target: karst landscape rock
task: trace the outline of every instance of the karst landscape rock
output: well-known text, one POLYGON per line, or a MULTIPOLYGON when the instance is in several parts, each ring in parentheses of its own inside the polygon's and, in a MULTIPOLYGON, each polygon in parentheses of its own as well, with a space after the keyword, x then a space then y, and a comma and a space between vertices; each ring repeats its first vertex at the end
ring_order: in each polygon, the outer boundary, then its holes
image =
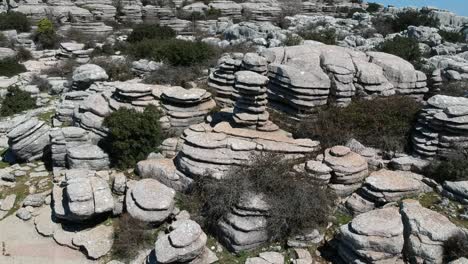
POLYGON ((0 264, 201 264, 430 263, 468 263, 468 18, 435 7, 401 8, 358 0, 39 0, 12 0, 0 2, 0 247, 0 264))

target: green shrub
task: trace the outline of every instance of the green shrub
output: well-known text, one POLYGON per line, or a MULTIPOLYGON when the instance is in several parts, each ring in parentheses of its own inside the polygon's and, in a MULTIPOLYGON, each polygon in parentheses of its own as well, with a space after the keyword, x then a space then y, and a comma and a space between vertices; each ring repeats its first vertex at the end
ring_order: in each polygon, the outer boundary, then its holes
POLYGON ((176 38, 176 32, 171 28, 166 26, 162 26, 153 24, 139 24, 134 27, 132 32, 128 37, 127 41, 133 43, 147 39, 159 39, 157 40, 176 38))
POLYGON ((456 260, 460 258, 468 258, 468 236, 467 234, 460 231, 454 235, 449 238, 444 244, 444 263, 448 263, 452 261, 456 260))
POLYGON ((126 213, 113 221, 114 230, 114 239, 111 252, 113 257, 120 260, 130 260, 136 257, 139 251, 150 247, 154 245, 156 235, 148 224, 133 218, 128 214, 126 213))
POLYGON ((463 34, 460 32, 454 32, 442 30, 439 30, 438 34, 439 33, 443 39, 445 41, 454 43, 465 42, 465 38, 463 34))
POLYGON ((295 137, 302 138, 310 138, 319 140, 324 148, 345 144, 349 139, 354 138, 367 146, 393 151, 402 151, 408 146, 408 138, 411 132, 415 118, 422 105, 407 97, 394 96, 386 98, 378 98, 371 100, 355 100, 347 107, 326 106, 319 110, 315 118, 308 118, 301 121, 295 130, 295 137))
POLYGON ((325 44, 331 45, 335 45, 337 40, 336 31, 333 29, 329 29, 327 30, 323 30, 319 32, 316 32, 312 30, 304 30, 298 33, 304 40, 312 40, 321 42, 325 44))
POLYGON ((399 32, 407 30, 408 26, 420 26, 435 27, 439 27, 440 23, 437 19, 424 12, 419 11, 415 10, 406 10, 406 11, 398 13, 393 21, 392 26, 394 32, 399 32))
POLYGON ((139 112, 133 109, 121 108, 104 119, 104 126, 109 129, 109 133, 105 143, 105 147, 110 155, 113 165, 122 169, 134 167, 137 162, 146 158, 149 153, 156 150, 159 146, 163 139, 163 135, 159 121, 160 113, 156 106, 147 106, 143 112, 139 112))
POLYGON ((150 74, 146 78, 145 76, 144 82, 148 84, 154 84, 169 85, 186 87, 188 82, 191 82, 196 80, 202 75, 202 71, 201 67, 196 66, 184 67, 177 67, 169 65, 164 65, 158 69, 150 74))
POLYGON ((8 13, 4 13, 0 14, 0 30, 16 30, 19 32, 29 32, 31 28, 31 26, 29 20, 25 14, 17 12, 6 12, 8 13))
POLYGON ((289 33, 286 35, 287 37, 284 43, 283 42, 284 46, 293 46, 300 45, 302 42, 303 41, 301 37, 297 35, 294 35, 289 33))
POLYGON ((370 13, 374 13, 379 11, 381 6, 377 3, 370 2, 372 3, 368 3, 368 7, 367 7, 366 11, 370 13))
POLYGON ((0 76, 12 77, 21 73, 26 72, 26 70, 25 66, 19 63, 18 63, 17 59, 13 58, 7 58, 3 60, 0 60, 0 76))
POLYGON ((32 109, 36 107, 36 99, 32 98, 30 93, 21 90, 17 87, 9 87, 6 96, 2 102, 0 110, 0 116, 10 116, 21 112, 27 110, 32 109))
POLYGON ((175 39, 163 40, 149 40, 145 39, 130 46, 128 50, 127 49, 128 54, 138 59, 146 58, 156 61, 163 61, 175 66, 189 66, 202 63, 214 58, 217 55, 217 51, 214 47, 200 41, 194 42, 175 39))
POLYGON ((421 58, 422 56, 420 51, 418 42, 416 40, 405 37, 397 36, 392 39, 387 40, 380 44, 377 48, 377 50, 383 52, 392 54, 404 59, 412 63, 416 68, 420 68, 421 62, 421 58))
POLYGON ((45 49, 50 49, 54 48, 58 46, 59 38, 56 32, 53 22, 46 18, 43 19, 41 19, 38 23, 38 27, 35 33, 34 39, 38 44, 40 48, 45 49))
POLYGON ((23 47, 21 47, 17 50, 17 54, 16 57, 18 61, 26 61, 32 59, 33 57, 30 51, 27 49, 23 47))
POLYGON ((90 62, 97 65, 101 67, 105 70, 108 75, 110 80, 113 81, 126 81, 131 79, 134 78, 133 71, 132 73, 130 61, 122 60, 118 59, 114 60, 108 58, 104 58, 100 57, 102 58, 95 58, 90 62))
POLYGON ((389 16, 382 16, 378 15, 380 16, 376 16, 371 19, 373 26, 376 30, 376 31, 384 36, 386 36, 389 34, 395 33, 394 29, 393 31, 393 26, 394 18, 393 18, 389 16))
POLYGON ((202 212, 201 219, 205 227, 210 230, 214 230, 219 219, 227 214, 233 206, 237 204, 246 193, 260 193, 264 195, 265 200, 272 208, 267 219, 267 228, 272 239, 278 241, 282 241, 290 235, 297 234, 309 228, 320 228, 326 225, 333 210, 335 197, 325 190, 318 187, 309 181, 306 175, 291 174, 293 163, 284 160, 282 155, 262 154, 251 158, 251 164, 247 166, 241 166, 232 169, 224 179, 218 180, 208 176, 197 179, 193 192, 189 197, 191 206, 199 204, 202 212))
POLYGON ((468 160, 464 157, 457 158, 446 160, 440 160, 432 161, 430 165, 426 167, 423 171, 424 175, 438 182, 442 183, 445 181, 464 181, 468 180, 468 160))

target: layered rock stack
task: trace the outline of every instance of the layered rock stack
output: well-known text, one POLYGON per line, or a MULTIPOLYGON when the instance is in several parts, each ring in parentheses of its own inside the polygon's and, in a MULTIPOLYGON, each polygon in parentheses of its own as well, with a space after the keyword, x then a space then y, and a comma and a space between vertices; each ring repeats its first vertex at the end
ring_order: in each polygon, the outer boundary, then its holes
POLYGON ((74 90, 86 90, 89 86, 95 82, 102 81, 106 81, 109 77, 103 68, 97 65, 93 64, 86 64, 79 67, 74 70, 72 78, 73 82, 72 81, 72 86, 74 90))
POLYGON ((8 143, 10 151, 14 154, 17 159, 21 161, 31 161, 41 159, 44 155, 45 151, 49 144, 49 140, 50 126, 43 121, 38 120, 36 117, 33 117, 20 123, 10 131, 7 135, 8 139, 8 143))
POLYGON ((236 77, 235 82, 235 88, 239 93, 240 97, 236 102, 233 114, 233 119, 238 125, 255 129, 268 131, 269 130, 276 130, 279 128, 270 122, 268 122, 269 114, 266 109, 268 101, 266 92, 267 92, 266 86, 268 82, 268 78, 257 73, 249 71, 240 71, 235 74, 236 77))
POLYGON ((243 70, 252 71, 262 75, 266 75, 268 71, 268 64, 267 59, 263 57, 256 53, 246 53, 243 58, 241 66, 243 70))
POLYGON ((368 164, 365 158, 358 154, 351 151, 348 147, 340 146, 336 146, 326 150, 325 153, 323 162, 332 169, 331 177, 329 186, 339 197, 345 197, 350 195, 361 186, 363 181, 368 175, 368 164))
POLYGON ((356 76, 358 81, 354 83, 357 90, 357 94, 364 97, 381 96, 390 96, 395 94, 395 89, 393 85, 384 75, 382 67, 363 60, 355 64, 357 72, 356 76))
POLYGON ((87 91, 74 91, 70 92, 67 92, 62 95, 57 107, 56 113, 53 119, 53 125, 56 126, 69 125, 73 124, 73 118, 75 109, 91 94, 87 91))
POLYGON ((305 163, 297 165, 294 168, 296 172, 307 175, 310 180, 316 185, 321 186, 326 186, 329 184, 330 180, 332 177, 331 173, 334 170, 322 162, 318 161, 312 160, 305 163))
POLYGON ((209 264, 215 262, 217 259, 215 255, 206 247, 207 240, 207 236, 196 222, 192 220, 181 219, 174 222, 168 227, 168 233, 163 235, 159 236, 155 244, 154 256, 156 263, 166 264, 187 263, 204 263, 209 264))
POLYGON ((66 168, 67 166, 66 157, 67 153, 67 149, 73 147, 81 145, 85 143, 89 140, 86 130, 78 127, 64 127, 62 128, 53 128, 50 133, 51 152, 52 164, 53 168, 66 168))
POLYGON ((114 201, 111 190, 108 183, 104 180, 96 176, 94 171, 82 170, 70 170, 65 173, 65 180, 58 184, 54 184, 52 195, 54 215, 59 218, 71 221, 76 221, 80 222, 84 220, 90 219, 99 215, 112 212, 114 205, 114 201))
POLYGON ((276 23, 281 14, 282 10, 280 4, 276 1, 265 0, 261 1, 257 0, 256 1, 241 3, 243 10, 244 14, 249 14, 250 20, 262 22, 269 22, 276 23))
POLYGON ((452 200, 454 200, 466 205, 468 204, 468 181, 459 181, 455 182, 449 181, 445 181, 442 186, 443 188, 441 194, 446 197, 447 197, 452 200))
POLYGON ((238 19, 242 17, 242 6, 239 4, 233 1, 225 0, 217 0, 210 2, 208 6, 213 9, 219 10, 220 11, 222 16, 225 16, 230 17, 233 19, 238 19))
POLYGON ((115 91, 112 95, 112 100, 109 100, 109 105, 112 110, 117 110, 121 107, 133 108, 137 110, 143 110, 146 106, 151 105, 159 106, 159 98, 161 94, 162 87, 157 85, 149 85, 138 83, 134 83, 118 82, 114 83, 115 91))
POLYGON ((129 182, 127 185, 128 187, 125 199, 127 212, 134 218, 138 220, 155 224, 159 224, 165 221, 173 212, 175 205, 175 191, 154 179, 144 179, 136 182, 129 182))
POLYGON ((400 213, 398 207, 390 207, 388 208, 374 210, 360 215, 356 217, 349 223, 340 227, 340 231, 338 253, 341 258, 347 263, 403 263, 402 254, 405 240, 403 232, 404 228, 400 213))
POLYGON ((216 102, 222 106, 228 107, 233 106, 236 100, 239 96, 235 89, 234 85, 235 81, 235 72, 240 70, 242 61, 240 56, 224 56, 218 61, 218 65, 216 70, 210 73, 208 84, 210 87, 216 90, 216 102))
POLYGON ((179 135, 189 126, 195 124, 202 123, 211 110, 216 107, 216 103, 212 98, 210 93, 203 89, 195 88, 189 89, 185 89, 181 87, 176 86, 172 87, 168 87, 164 89, 161 95, 161 106, 166 116, 161 119, 163 127, 168 128, 177 135, 179 135))
POLYGON ((96 145, 88 144, 80 144, 80 145, 68 148, 66 154, 67 160, 67 164, 70 169, 81 169, 100 170, 104 170, 109 169, 110 163, 108 154, 104 152, 101 148, 96 145))
POLYGON ((366 212, 378 207, 381 207, 390 202, 396 202, 405 198, 408 198, 416 196, 421 193, 432 191, 432 188, 423 183, 423 176, 418 174, 406 171, 392 171, 383 169, 372 173, 365 180, 362 188, 355 192, 346 202, 346 207, 356 214, 366 212))
POLYGON ((92 141, 96 143, 102 138, 107 135, 107 128, 103 127, 103 122, 106 116, 108 116, 111 112, 111 110, 108 103, 109 93, 96 93, 89 96, 85 99, 74 109, 73 118, 73 123, 78 126, 89 132, 89 136, 92 141))
POLYGON ((412 137, 412 143, 414 152, 418 155, 425 157, 432 157, 436 156, 443 157, 454 157, 459 155, 468 149, 468 99, 461 97, 453 97, 441 95, 437 95, 430 98, 424 108, 420 113, 412 137))
POLYGON ((220 240, 226 247, 232 251, 237 252, 253 249, 261 245, 267 241, 269 236, 266 229, 267 225, 267 218, 269 207, 266 203, 261 195, 248 194, 242 199, 240 203, 236 206, 225 216, 219 221, 218 225, 220 240))
POLYGON ((94 49, 85 49, 85 44, 78 43, 72 42, 67 42, 63 43, 60 43, 60 47, 59 51, 56 56, 59 58, 64 58, 68 59, 72 58, 74 59, 79 63, 88 63, 90 59, 90 56, 93 50, 94 49))

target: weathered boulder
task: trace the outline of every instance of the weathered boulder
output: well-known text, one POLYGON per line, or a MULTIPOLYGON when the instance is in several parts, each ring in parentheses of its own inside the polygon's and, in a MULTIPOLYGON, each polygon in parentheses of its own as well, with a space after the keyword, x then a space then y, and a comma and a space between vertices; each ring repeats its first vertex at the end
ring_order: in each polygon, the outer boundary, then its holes
POLYGON ((67 149, 66 156, 67 160, 67 164, 70 169, 80 169, 101 170, 105 170, 109 168, 110 163, 108 154, 104 152, 101 148, 96 145, 86 144, 74 146, 67 149))
POLYGON ((30 119, 20 123, 10 131, 7 135, 8 139, 8 143, 13 154, 20 160, 27 161, 31 161, 41 159, 47 150, 46 148, 49 144, 49 140, 50 126, 34 117, 30 119))
POLYGON ((75 69, 73 73, 72 80, 72 85, 75 90, 84 90, 88 88, 93 83, 99 81, 106 81, 109 77, 103 68, 97 65, 93 64, 85 64, 75 69))

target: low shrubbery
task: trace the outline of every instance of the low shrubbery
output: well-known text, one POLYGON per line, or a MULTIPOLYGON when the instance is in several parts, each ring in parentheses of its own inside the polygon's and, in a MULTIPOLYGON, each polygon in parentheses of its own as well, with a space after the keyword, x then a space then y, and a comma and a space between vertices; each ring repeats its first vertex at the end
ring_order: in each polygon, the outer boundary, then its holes
POLYGON ((109 129, 109 133, 104 142, 104 146, 110 154, 111 160, 114 166, 123 169, 134 167, 137 162, 146 158, 149 153, 156 151, 163 139, 163 135, 159 120, 160 116, 159 110, 154 106, 148 106, 143 112, 139 112, 133 109, 121 108, 105 118, 103 125, 109 129))
POLYGON ((392 39, 387 40, 380 44, 377 48, 377 50, 383 52, 392 54, 402 58, 412 63, 416 68, 420 68, 422 55, 417 41, 413 39, 405 37, 397 36, 392 39))
POLYGON ((281 241, 290 235, 299 233, 310 228, 321 228, 329 221, 329 217, 333 210, 334 197, 325 190, 318 187, 310 182, 305 175, 291 174, 293 164, 282 159, 281 155, 263 154, 251 158, 251 166, 241 166, 232 170, 225 179, 217 180, 207 176, 197 179, 197 184, 189 198, 192 205, 198 201, 202 208, 194 208, 202 211, 202 221, 208 230, 214 230, 219 219, 228 213, 231 208, 247 193, 259 193, 263 194, 266 202, 274 209, 270 211, 267 220, 267 228, 273 240, 281 241))
POLYGON ((324 30, 318 32, 308 29, 310 30, 303 30, 298 33, 304 40, 312 40, 321 42, 325 44, 331 45, 335 45, 337 40, 336 32, 334 29, 330 29, 324 30))
POLYGON ((0 76, 1 76, 11 77, 27 71, 24 65, 20 64, 16 58, 5 58, 7 59, 0 60, 0 76))
POLYGON ((59 37, 56 32, 54 25, 49 19, 45 18, 39 21, 37 29, 34 36, 34 39, 40 48, 45 49, 52 49, 57 47, 59 42, 59 37))
POLYGON ((439 94, 450 96, 460 97, 464 97, 468 96, 468 83, 465 81, 458 81, 456 82, 450 82, 444 83, 441 87, 439 94))
POLYGON ((154 39, 146 39, 135 43, 129 47, 128 52, 130 55, 137 59, 143 59, 141 58, 150 59, 156 61, 163 61, 175 66, 189 66, 202 63, 214 58, 217 54, 216 49, 208 44, 198 41, 194 42, 175 39, 162 40, 154 39))
POLYGON ((8 30, 16 30, 19 32, 29 32, 31 28, 31 26, 29 20, 25 14, 17 12, 8 12, 4 13, 0 13, 0 29, 1 31, 8 30))
POLYGON ((150 74, 146 78, 145 76, 144 82, 150 84, 155 84, 170 85, 186 87, 188 82, 196 81, 202 74, 202 68, 198 66, 184 67, 177 67, 169 65, 164 65, 158 69, 150 74))
POLYGON ((176 36, 176 32, 171 28, 166 26, 162 26, 151 24, 140 24, 135 27, 134 27, 132 32, 128 37, 127 41, 133 43, 147 39, 160 39, 158 40, 175 38, 176 36))
POLYGON ((16 57, 18 61, 23 62, 21 61, 26 61, 32 59, 33 57, 30 51, 27 49, 23 47, 21 47, 17 49, 17 53, 16 57))
POLYGON ((56 65, 49 68, 48 68, 41 70, 41 74, 47 75, 51 77, 66 77, 71 78, 73 71, 77 66, 77 62, 73 59, 68 59, 64 61, 58 61, 56 65))
POLYGON ((21 90, 17 87, 9 87, 6 96, 2 102, 0 110, 0 116, 10 116, 21 112, 27 110, 32 109, 36 107, 36 99, 32 98, 30 93, 21 90))
POLYGON ((437 19, 431 16, 427 13, 422 11, 412 10, 407 10, 397 14, 395 17, 387 16, 378 16, 373 18, 372 21, 374 26, 378 31, 380 33, 385 36, 389 34, 394 33, 400 32, 406 30, 410 26, 417 26, 438 27, 440 23, 437 19))
POLYGON ((424 171, 424 175, 438 182, 442 183, 445 181, 464 181, 468 180, 468 161, 466 156, 461 155, 461 157, 451 159, 447 160, 436 160, 431 162, 429 166, 425 167, 424 171))
POLYGON ((36 85, 41 92, 48 92, 52 87, 48 80, 37 75, 33 75, 33 79, 32 79, 30 84, 32 85, 36 85))
POLYGON ((440 34, 444 41, 450 42, 454 43, 465 42, 465 38, 463 34, 460 32, 454 32, 450 31, 440 30, 438 33, 440 34))
POLYGON ((303 40, 300 36, 291 34, 292 33, 289 33, 286 35, 287 37, 283 44, 285 46, 296 46, 301 44, 303 40))
POLYGON ((331 106, 327 106, 320 109, 314 118, 303 119, 296 128, 294 133, 296 137, 304 138, 310 138, 320 140, 322 147, 326 148, 346 143, 349 139, 354 138, 365 145, 391 151, 403 151, 407 146, 409 137, 417 114, 421 107, 421 105, 410 98, 406 97, 395 96, 386 98, 378 98, 371 100, 355 100, 346 108, 331 106))
POLYGON ((366 11, 370 13, 374 13, 380 10, 381 5, 377 3, 370 2, 369 4, 368 2, 368 6, 366 10, 366 11))
POLYGON ((452 261, 456 260, 460 258, 468 258, 468 235, 462 232, 460 232, 450 237, 444 244, 444 263, 448 263, 452 261))
POLYGON ((148 248, 154 245, 156 235, 150 228, 147 223, 138 220, 133 218, 127 214, 123 214, 122 216, 114 220, 113 227, 114 225, 114 239, 112 247, 112 256, 120 260, 130 260, 137 256, 140 250, 148 248))
POLYGON ((126 81, 135 78, 132 71, 130 62, 125 60, 119 59, 111 59, 103 57, 99 58, 95 58, 90 62, 101 67, 105 70, 109 77, 110 81, 126 81))

